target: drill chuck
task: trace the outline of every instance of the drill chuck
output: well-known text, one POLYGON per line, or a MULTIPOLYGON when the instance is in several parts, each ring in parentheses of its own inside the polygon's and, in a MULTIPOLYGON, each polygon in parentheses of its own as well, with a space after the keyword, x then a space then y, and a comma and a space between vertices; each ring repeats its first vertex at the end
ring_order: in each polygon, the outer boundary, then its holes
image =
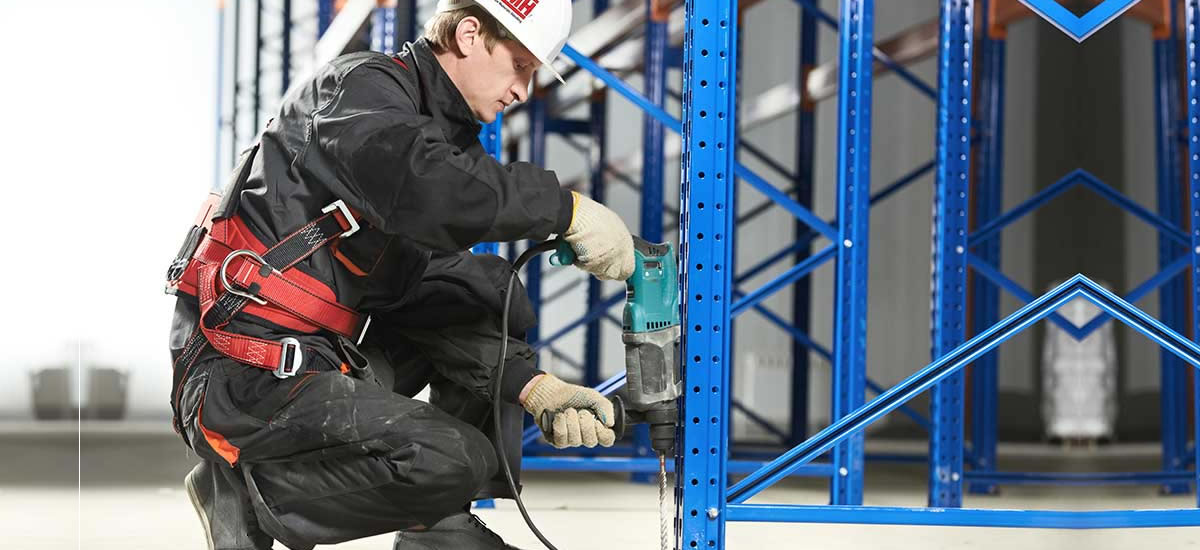
POLYGON ((669 456, 673 454, 676 436, 676 427, 678 416, 676 401, 672 400, 657 403, 646 410, 631 409, 620 395, 612 395, 609 399, 613 403, 615 415, 613 429, 618 439, 623 437, 627 426, 644 423, 649 425, 651 442, 651 447, 660 454, 669 456))

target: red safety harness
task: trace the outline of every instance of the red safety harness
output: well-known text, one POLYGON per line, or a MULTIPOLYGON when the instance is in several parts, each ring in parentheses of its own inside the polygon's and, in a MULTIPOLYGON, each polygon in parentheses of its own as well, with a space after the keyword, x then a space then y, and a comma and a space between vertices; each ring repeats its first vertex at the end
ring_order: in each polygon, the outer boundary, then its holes
POLYGON ((167 293, 185 294, 199 299, 200 313, 199 334, 193 334, 181 354, 184 364, 190 364, 207 343, 224 355, 245 364, 273 371, 278 378, 293 376, 304 365, 300 343, 294 336, 272 341, 225 330, 234 316, 242 312, 303 334, 311 334, 325 330, 360 343, 371 319, 337 302, 336 294, 329 286, 293 267, 322 247, 351 236, 360 229, 355 213, 339 199, 322 209, 322 215, 298 229, 269 248, 256 238, 236 213, 237 198, 257 147, 243 161, 238 178, 225 195, 211 194, 203 206, 189 235, 167 274, 167 293))

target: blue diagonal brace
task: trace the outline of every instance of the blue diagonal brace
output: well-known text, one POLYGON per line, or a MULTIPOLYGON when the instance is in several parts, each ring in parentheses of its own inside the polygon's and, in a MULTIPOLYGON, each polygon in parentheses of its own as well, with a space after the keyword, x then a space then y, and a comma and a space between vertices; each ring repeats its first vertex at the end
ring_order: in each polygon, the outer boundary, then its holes
POLYGON ((834 362, 832 351, 814 341, 805 333, 786 321, 764 306, 760 304, 756 304, 753 309, 762 315, 769 321, 775 324, 780 328, 787 332, 797 341, 820 356, 831 364, 834 362))
POLYGON ((734 283, 739 285, 769 268, 776 263, 785 258, 792 257, 798 250, 805 249, 810 245, 811 239, 801 239, 801 241, 795 242, 769 257, 756 264, 737 276, 734 283))
MULTIPOLYGON (((798 342, 823 358, 830 364, 834 363, 833 353, 827 348, 815 342, 806 334, 778 316, 767 308, 759 304, 754 306, 755 311, 759 312, 768 320, 787 332, 798 342)), ((900 405, 900 412, 908 416, 918 424, 928 429, 931 423, 924 416, 905 405, 900 405)), ((886 391, 880 386, 867 377, 866 385, 869 390, 878 394, 886 391)))
MULTIPOLYGON (((905 68, 877 47, 872 46, 873 58, 893 71, 904 80, 912 85, 919 91, 931 99, 936 100, 937 92, 917 76, 905 68)), ((794 0, 804 9, 815 15, 823 24, 835 29, 840 28, 837 19, 820 9, 813 0, 794 0)))
MULTIPOLYGON (((1019 299, 1027 303, 1033 300, 1034 296, 981 258, 973 254, 967 254, 968 264, 978 272, 997 285, 1007 290, 1019 299)), ((1124 300, 1132 303, 1136 302, 1164 284, 1187 267, 1190 260, 1187 256, 1182 256, 1124 296, 1124 300)), ((1050 320, 1076 339, 1080 341, 1086 338, 1111 318, 1108 314, 1101 312, 1082 327, 1077 326, 1056 313, 1050 315, 1050 320)))
POLYGON ((747 308, 759 303, 775 292, 808 274, 836 255, 837 249, 836 245, 829 245, 803 262, 797 264, 758 289, 748 294, 743 298, 734 303, 731 312, 731 317, 736 317, 747 308))
POLYGON ((622 300, 625 296, 625 292, 621 291, 610 296, 604 299, 597 308, 590 311, 584 316, 565 326, 549 336, 543 338, 532 344, 532 348, 536 351, 541 349, 568 333, 597 319, 605 315, 608 309, 622 300))
POLYGON ((1133 215, 1159 230, 1160 234, 1175 240, 1183 246, 1190 246, 1190 239, 1187 234, 1174 224, 1151 211, 1141 206, 1118 191, 1105 184, 1086 171, 1077 170, 1076 174, 1084 186, 1092 189, 1102 196, 1133 215))
POLYGON ((783 431, 776 427, 768 420, 755 412, 751 409, 742 404, 739 400, 731 398, 731 407, 742 412, 747 418, 767 431, 782 441, 787 441, 788 437, 783 431))
POLYGON ((923 368, 883 394, 862 406, 731 487, 727 493, 728 503, 741 504, 784 477, 792 470, 816 458, 842 440, 851 436, 947 376, 951 375, 990 351, 1006 340, 1046 317, 1057 308, 1080 296, 1085 297, 1113 316, 1142 333, 1195 367, 1200 369, 1200 347, 1082 275, 1077 275, 1004 319, 992 327, 923 368))
POLYGON ((832 240, 836 240, 838 236, 837 230, 795 201, 785 193, 772 185, 740 163, 736 163, 734 168, 736 176, 744 180, 757 190, 775 202, 821 234, 832 240))
MULTIPOLYGON (((914 410, 905 404, 898 406, 899 411, 907 416, 927 431, 932 430, 932 424, 929 419, 914 410)), ((868 378, 866 378, 866 387, 872 392, 878 395, 887 391, 877 383, 868 378)))
POLYGON ((1036 194, 1012 209, 979 228, 968 237, 968 247, 974 247, 992 236, 1011 224, 1079 184, 1079 182, 1072 172, 1036 194))
MULTIPOLYGON (((682 134, 682 126, 680 121, 650 101, 643 95, 616 76, 573 48, 569 44, 564 46, 562 52, 579 66, 603 81, 612 89, 628 99, 648 114, 663 123, 663 125, 677 134, 682 134)), ((837 231, 810 211, 796 202, 740 163, 733 163, 736 176, 744 179, 758 190, 774 200, 794 215, 819 232, 832 240, 837 240, 837 231)), ((707 144, 708 147, 724 147, 724 144, 707 144)), ((725 174, 714 174, 707 177, 722 178, 725 174)))
MULTIPOLYGON (((1013 281, 978 256, 968 253, 967 258, 968 264, 980 274, 1011 293, 1023 302, 1028 303, 1034 301, 1035 296, 1013 281)), ((1057 313, 1051 313, 1049 319, 1075 339, 1082 340, 1082 333, 1079 327, 1057 313)))
POLYGON ((1004 228, 1077 185, 1082 185, 1094 191, 1111 202, 1154 227, 1163 235, 1174 240, 1184 246, 1191 246, 1188 236, 1173 224, 1139 205, 1111 187, 1103 183, 1089 173, 1078 168, 1016 207, 985 225, 969 236, 968 243, 969 247, 973 247, 988 239, 1004 228))
MULTIPOLYGON (((1170 264, 1157 274, 1152 277, 1127 294, 1124 299, 1130 303, 1134 303, 1164 284, 1189 266, 1191 257, 1183 256, 1170 264)), ((1102 312, 1083 326, 1080 331, 1084 339, 1105 323, 1112 317, 1102 312)))

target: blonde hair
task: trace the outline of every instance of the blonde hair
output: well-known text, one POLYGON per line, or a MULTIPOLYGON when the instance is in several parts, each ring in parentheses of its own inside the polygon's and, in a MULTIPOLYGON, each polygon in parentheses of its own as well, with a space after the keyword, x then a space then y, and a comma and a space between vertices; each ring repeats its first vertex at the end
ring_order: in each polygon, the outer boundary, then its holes
POLYGON ((471 5, 464 8, 438 13, 434 15, 426 25, 424 36, 430 43, 435 53, 442 53, 453 50, 456 42, 456 31, 459 24, 467 17, 476 17, 480 22, 480 35, 484 40, 484 45, 489 53, 500 40, 512 40, 511 35, 499 23, 495 18, 478 5, 471 5))

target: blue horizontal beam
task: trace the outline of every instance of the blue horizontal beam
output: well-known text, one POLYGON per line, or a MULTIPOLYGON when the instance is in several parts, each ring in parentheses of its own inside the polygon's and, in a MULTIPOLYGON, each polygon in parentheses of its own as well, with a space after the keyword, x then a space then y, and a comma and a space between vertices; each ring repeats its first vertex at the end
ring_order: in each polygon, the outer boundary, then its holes
POLYGON ((1170 482, 1196 482, 1195 472, 1170 472, 1156 471, 1154 472, 1089 472, 1085 473, 1063 472, 966 472, 965 477, 968 481, 974 481, 991 485, 1060 485, 1067 486, 1160 484, 1170 482))
POLYGON ((1200 524, 1200 509, 1154 510, 1056 511, 992 509, 879 507, 875 506, 730 504, 726 506, 726 521, 735 521, 916 525, 1029 528, 1091 529, 1194 526, 1200 524))
POLYGON ((790 469, 805 464, 940 381, 970 364, 1008 339, 1043 319, 1065 303, 1082 296, 1195 367, 1200 367, 1200 347, 1082 275, 1077 275, 1010 315, 1000 322, 926 366, 883 394, 860 407, 731 487, 727 494, 728 502, 735 504, 743 502, 787 475, 790 469))
MULTIPOLYGON (((589 458, 567 457, 523 457, 522 462, 522 469, 526 471, 588 471, 657 473, 659 469, 658 458, 611 458, 601 457, 589 458)), ((809 464, 806 468, 796 471, 792 475, 808 477, 831 477, 834 471, 831 464, 809 464)), ((729 460, 727 464, 727 473, 738 474, 753 471, 764 463, 758 461, 729 460)), ((674 460, 668 460, 666 464, 669 472, 674 472, 674 460)))
POLYGON ((831 244, 778 276, 733 304, 730 315, 732 317, 738 316, 748 308, 760 302, 779 290, 799 279, 809 274, 836 255, 836 246, 831 244))

